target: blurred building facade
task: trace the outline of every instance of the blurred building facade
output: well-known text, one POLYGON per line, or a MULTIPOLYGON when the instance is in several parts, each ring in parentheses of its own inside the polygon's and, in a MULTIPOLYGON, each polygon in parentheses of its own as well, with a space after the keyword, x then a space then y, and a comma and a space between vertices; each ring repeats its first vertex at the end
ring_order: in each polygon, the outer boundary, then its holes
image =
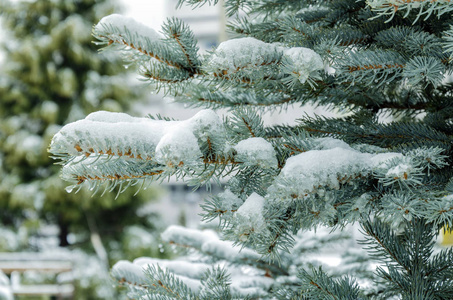
POLYGON ((179 18, 185 23, 189 25, 197 39, 201 51, 210 50, 221 42, 227 39, 226 30, 226 18, 221 0, 216 6, 205 5, 194 9, 190 6, 184 5, 178 8, 176 7, 179 0, 169 0, 165 2, 165 9, 166 15, 179 18))
POLYGON ((211 6, 207 4, 193 9, 191 6, 183 5, 177 8, 178 0, 122 0, 122 3, 125 8, 124 13, 128 16, 132 17, 138 21, 159 31, 161 25, 167 17, 177 17, 189 25, 197 39, 201 51, 210 50, 221 42, 227 39, 226 30, 226 20, 223 5, 223 0, 220 0, 217 5, 211 6))

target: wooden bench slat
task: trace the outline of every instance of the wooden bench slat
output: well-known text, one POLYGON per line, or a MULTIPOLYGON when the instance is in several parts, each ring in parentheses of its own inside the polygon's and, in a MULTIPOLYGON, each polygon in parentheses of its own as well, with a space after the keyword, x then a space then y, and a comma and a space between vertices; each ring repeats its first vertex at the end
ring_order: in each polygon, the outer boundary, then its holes
POLYGON ((0 268, 4 273, 9 274, 14 271, 23 272, 30 270, 42 272, 47 272, 58 273, 72 271, 73 267, 71 262, 65 262, 61 261, 53 262, 49 262, 15 261, 0 261, 0 268))
POLYGON ((57 253, 54 255, 50 255, 46 253, 34 252, 0 252, 0 261, 37 261, 35 260, 44 261, 66 261, 71 260, 72 256, 69 254, 57 253))
MULTIPOLYGON (((0 253, 0 270, 6 274, 11 274, 11 287, 13 295, 24 296, 57 296, 70 297, 74 295, 74 285, 66 281, 66 283, 54 284, 36 284, 24 285, 20 284, 20 273, 23 273, 27 271, 34 271, 42 273, 52 273, 59 276, 63 273, 73 271, 74 267, 74 262, 70 259, 73 258, 69 255, 60 254, 54 255, 30 252, 20 253, 0 253), (15 284, 13 284, 13 277, 17 279, 15 284)), ((57 276, 56 281, 59 281, 57 276)))
POLYGON ((55 295, 68 296, 73 295, 74 291, 74 286, 70 284, 58 285, 45 284, 41 285, 21 285, 16 287, 12 287, 12 291, 14 295, 27 296, 55 295))

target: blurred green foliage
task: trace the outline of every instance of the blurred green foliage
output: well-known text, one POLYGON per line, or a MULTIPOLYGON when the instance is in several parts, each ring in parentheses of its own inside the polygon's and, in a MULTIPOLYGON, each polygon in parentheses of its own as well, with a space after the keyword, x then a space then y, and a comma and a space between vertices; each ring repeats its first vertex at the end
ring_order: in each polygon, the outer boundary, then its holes
MULTIPOLYGON (((100 237, 112 263, 118 259, 141 255, 164 256, 158 247, 157 237, 159 220, 158 215, 138 213, 146 204, 156 198, 156 190, 149 189, 133 197, 134 189, 129 189, 115 200, 116 192, 92 196, 93 192, 83 189, 78 194, 70 194, 65 191, 66 183, 59 178, 60 169, 49 157, 47 150, 53 135, 65 124, 82 118, 96 110, 127 111, 133 102, 145 98, 146 90, 131 83, 131 74, 126 72, 120 60, 110 53, 100 53, 92 42, 91 27, 103 17, 116 11, 120 8, 111 1, 93 0, 40 0, 15 2, 0 1, 0 16, 5 34, 1 49, 5 57, 0 69, 0 226, 3 233, 0 237, 0 251, 40 251, 43 246, 39 241, 48 237, 45 227, 58 226, 57 239, 52 245, 83 249, 88 253, 94 253, 90 238, 94 233, 100 237), (137 243, 137 232, 149 232, 137 243)), ((85 299, 83 295, 77 295, 77 299, 85 299)))

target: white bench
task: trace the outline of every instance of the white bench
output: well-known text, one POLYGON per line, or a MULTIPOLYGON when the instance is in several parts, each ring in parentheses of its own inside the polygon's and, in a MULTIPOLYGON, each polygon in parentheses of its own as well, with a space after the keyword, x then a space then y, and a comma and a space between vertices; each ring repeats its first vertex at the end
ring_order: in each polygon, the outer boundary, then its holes
POLYGON ((58 257, 53 257, 39 253, 0 253, 0 270, 11 277, 11 290, 14 295, 23 296, 55 296, 59 299, 68 298, 72 298, 74 294, 74 286, 72 282, 63 282, 57 279, 55 284, 38 284, 34 285, 28 284, 21 284, 21 274, 27 271, 33 271, 41 273, 48 273, 57 275, 72 272, 73 268, 73 263, 70 258, 58 257))

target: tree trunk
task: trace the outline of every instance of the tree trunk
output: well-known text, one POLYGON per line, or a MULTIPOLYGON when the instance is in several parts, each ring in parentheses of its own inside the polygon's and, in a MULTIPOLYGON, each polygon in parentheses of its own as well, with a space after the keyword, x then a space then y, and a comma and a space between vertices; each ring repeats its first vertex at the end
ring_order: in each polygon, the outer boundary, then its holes
POLYGON ((58 225, 60 230, 59 235, 59 246, 61 247, 65 247, 69 246, 69 242, 68 242, 67 238, 69 231, 68 225, 67 223, 63 221, 61 217, 59 217, 58 220, 58 225))

